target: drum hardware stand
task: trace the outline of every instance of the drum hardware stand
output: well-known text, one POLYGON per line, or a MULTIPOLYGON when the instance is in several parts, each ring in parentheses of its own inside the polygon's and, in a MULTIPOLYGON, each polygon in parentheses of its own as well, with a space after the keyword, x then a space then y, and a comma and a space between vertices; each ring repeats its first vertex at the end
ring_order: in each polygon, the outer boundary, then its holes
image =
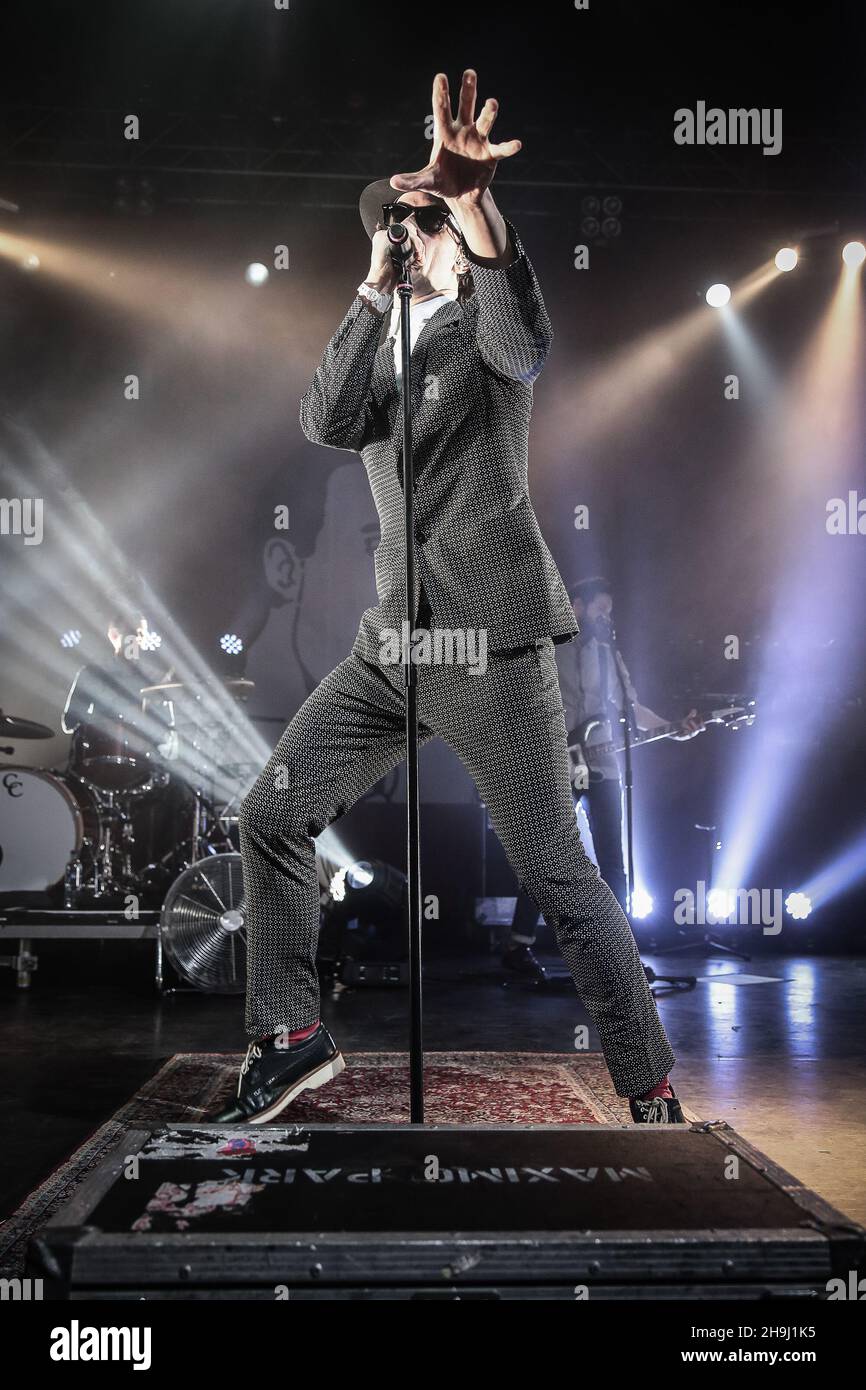
POLYGON ((87 911, 87 906, 80 903, 80 895, 86 892, 95 902, 113 892, 135 891, 136 876, 133 870, 131 854, 135 841, 134 830, 122 793, 93 787, 99 820, 98 827, 98 840, 84 839, 77 854, 67 867, 64 882, 64 909, 71 911, 87 911), (89 875, 89 883, 84 876, 83 869, 86 864, 89 875), (115 854, 119 862, 114 864, 115 854))
POLYGON ((94 886, 94 896, 97 897, 109 890, 113 879, 111 858, 113 847, 112 841, 113 831, 112 822, 115 814, 114 791, 109 791, 104 794, 106 816, 97 855, 95 857, 94 886))
POLYGON ((201 856, 202 824, 202 808, 204 800, 204 789, 198 784, 193 790, 193 813, 191 839, 191 862, 196 862, 201 856))
POLYGON ((7 967, 16 971, 16 984, 19 989, 29 989, 31 982, 32 974, 38 967, 38 958, 31 950, 31 940, 21 937, 18 941, 18 953, 14 955, 0 955, 0 967, 7 967))

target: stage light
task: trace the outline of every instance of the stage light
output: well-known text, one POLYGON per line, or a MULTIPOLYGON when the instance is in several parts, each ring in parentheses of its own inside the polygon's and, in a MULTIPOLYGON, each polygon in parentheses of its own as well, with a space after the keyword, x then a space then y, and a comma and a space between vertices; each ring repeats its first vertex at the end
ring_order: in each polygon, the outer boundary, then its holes
POLYGON ((376 876, 373 864, 367 861, 356 861, 343 866, 334 873, 329 884, 329 893, 333 902, 344 902, 348 891, 358 891, 369 887, 373 882, 376 876))
POLYGON ((245 279, 248 284, 254 287, 259 287, 265 283, 269 276, 269 272, 266 266, 261 263, 252 263, 247 266, 245 273, 245 279))
POLYGON ((162 645, 162 638, 160 634, 147 628, 139 639, 139 646, 141 650, 150 652, 158 650, 162 645))
POLYGON ((787 247, 779 250, 775 257, 775 264, 778 270, 782 272, 787 272, 793 270, 796 266, 798 262, 798 254, 796 250, 792 248, 787 247))
POLYGON ((761 264, 732 286, 730 311, 718 317, 706 314, 698 292, 695 305, 672 320, 645 332, 582 375, 578 383, 571 379, 556 390, 547 420, 550 437, 570 441, 569 447, 585 448, 616 433, 623 437, 638 430, 645 431, 648 415, 659 409, 685 363, 692 362, 717 332, 765 290, 778 281, 777 271, 770 256, 761 264))
POLYGON ((406 878, 403 873, 381 861, 353 861, 337 870, 331 878, 328 886, 331 904, 348 903, 353 913, 399 908, 405 899, 406 878))
POLYGON ((347 865, 337 871, 332 877, 329 884, 329 893, 333 902, 340 902, 344 901, 346 894, 346 886, 345 882, 347 870, 347 865))
POLYGON ((597 195, 586 195, 581 202, 581 217, 580 228, 581 234, 589 240, 595 240, 600 236, 607 241, 619 236, 622 231, 621 215, 622 211, 622 200, 614 195, 606 196, 602 201, 597 195))
POLYGON ((856 883, 866 877, 866 833, 862 829, 855 838, 839 850, 832 860, 822 866, 804 886, 802 893, 807 895, 812 903, 818 903, 822 906, 852 889, 856 883))
POLYGON ((631 898, 630 913, 633 918, 640 920, 648 917, 653 913, 654 901, 652 897, 644 887, 637 886, 631 898))
POLYGON ((857 267, 861 265, 866 257, 866 247, 862 242, 856 241, 851 241, 844 246, 842 252, 842 259, 845 264, 851 267, 857 267))
POLYGON ((785 900, 785 907, 790 916, 797 920, 803 920, 809 916, 812 910, 812 900, 807 894, 797 891, 788 894, 785 900))
POLYGON ((707 908, 710 914, 718 921, 727 920, 735 910, 737 896, 735 890, 720 888, 712 888, 707 895, 707 908))
POLYGON ((78 645, 81 641, 81 632, 78 630, 68 630, 60 635, 60 645, 65 648, 72 648, 78 645))
POLYGON ((223 651, 229 654, 236 655, 242 652, 244 647, 242 639, 234 634, 225 634, 220 639, 220 645, 223 651))
POLYGON ((358 889, 367 887, 373 882, 374 874, 371 864, 366 861, 360 861, 348 867, 346 871, 346 881, 350 888, 358 889))
MULTIPOLYGON (((834 694, 853 680, 854 645, 820 639, 821 660, 806 663, 795 682, 790 679, 791 665, 802 651, 803 631, 823 632, 830 614, 844 613, 850 606, 857 582, 845 550, 835 541, 827 548, 825 527, 809 525, 810 489, 828 498, 835 495, 838 477, 853 476, 862 459, 863 272, 840 264, 837 283, 825 310, 788 372, 785 385, 763 423, 755 447, 755 462, 764 470, 771 502, 765 515, 753 519, 756 527, 772 528, 772 518, 784 514, 795 543, 778 551, 778 569, 771 588, 774 594, 750 682, 762 715, 729 761, 728 784, 720 817, 727 831, 714 876, 718 883, 758 882, 761 858, 777 836, 779 819, 789 816, 805 772, 802 760, 788 756, 788 730, 808 726, 817 707, 841 711, 834 694)), ((801 889, 823 910, 826 895, 809 881, 801 889)))
POLYGON ((730 343, 733 369, 750 383, 750 395, 755 403, 770 404, 779 385, 777 374, 766 352, 756 339, 748 323, 747 317, 736 312, 736 306, 732 303, 730 311, 720 315, 720 321, 724 332, 730 343))
POLYGON ((39 269, 41 265, 40 258, 34 253, 26 256, 20 261, 21 268, 28 272, 33 272, 39 269))
POLYGON ((318 967, 346 984, 404 982, 406 946, 405 937, 405 913, 407 881, 403 873, 380 860, 353 862, 332 876, 329 895, 322 901, 318 950, 318 967))
MULTIPOLYGON (((57 625, 69 611, 69 594, 72 584, 80 595, 92 594, 94 612, 109 593, 118 604, 150 615, 165 636, 163 650, 179 684, 195 687, 202 726, 227 731, 226 740, 204 739, 204 746, 183 748, 172 764, 173 773, 195 787, 205 775, 218 805, 223 805, 247 791, 236 768, 255 769, 264 767, 273 751, 244 710, 142 575, 131 569, 128 557, 76 488, 70 474, 27 425, 7 421, 9 441, 29 463, 26 477, 12 462, 6 445, 0 452, 0 465, 20 495, 62 496, 68 524, 57 529, 55 556, 43 564, 38 587, 28 596, 11 590, 0 564, 0 609, 3 613, 3 646, 28 669, 28 689, 46 705, 57 706, 58 693, 69 689, 70 648, 61 645, 63 631, 57 625), (56 620, 41 616, 48 600, 58 605, 56 620)), ((317 861, 327 861, 333 870, 354 861, 337 830, 329 825, 316 838, 317 861)), ((142 731, 155 745, 165 740, 165 722, 150 700, 138 719, 142 731)), ((0 257, 4 256, 8 239, 0 232, 0 257)), ((131 264, 123 267, 118 283, 131 275, 131 264)), ((81 610, 91 606, 82 596, 81 610)), ((69 629, 81 639, 84 633, 69 629)))
POLYGON ((149 215, 153 213, 155 207, 154 196, 155 191, 154 186, 147 178, 141 180, 139 186, 138 211, 144 215, 149 215))
POLYGON ((710 286, 706 293, 706 301, 709 306, 715 308, 720 308, 726 305, 730 301, 731 295, 731 290, 726 284, 718 283, 710 286))

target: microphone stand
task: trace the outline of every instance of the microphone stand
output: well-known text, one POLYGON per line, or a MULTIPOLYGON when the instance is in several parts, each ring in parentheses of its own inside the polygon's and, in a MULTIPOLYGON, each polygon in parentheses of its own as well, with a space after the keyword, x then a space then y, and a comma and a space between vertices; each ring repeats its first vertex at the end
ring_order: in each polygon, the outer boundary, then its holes
MULTIPOLYGON (((612 653, 622 696, 622 710, 621 721, 623 728, 624 781, 626 817, 627 879, 627 894, 626 899, 629 918, 632 914, 635 885, 633 821, 633 789, 632 736, 636 733, 637 727, 633 703, 628 694, 614 626, 610 623, 608 643, 612 653)), ((659 975, 642 961, 641 963, 649 985, 660 983, 674 992, 696 988, 696 977, 659 975)))
POLYGON ((614 627, 610 624, 608 641, 622 694, 621 719, 623 730, 624 781, 626 824, 626 848, 627 852, 626 875, 626 900, 629 915, 632 911, 635 886, 633 828, 633 787, 632 736, 636 727, 633 705, 628 695, 614 627))
POLYGON ((413 294, 409 262, 412 251, 407 229, 399 223, 387 229, 393 260, 401 275, 396 290, 400 299, 400 332, 402 367, 402 429, 407 641, 403 654, 405 670, 406 710, 407 815, 407 919, 410 978, 410 1123, 422 1124, 424 1120, 423 1032, 422 1027, 422 962, 418 748, 417 673, 412 658, 412 635, 415 629, 414 477, 413 471, 410 303, 413 294))

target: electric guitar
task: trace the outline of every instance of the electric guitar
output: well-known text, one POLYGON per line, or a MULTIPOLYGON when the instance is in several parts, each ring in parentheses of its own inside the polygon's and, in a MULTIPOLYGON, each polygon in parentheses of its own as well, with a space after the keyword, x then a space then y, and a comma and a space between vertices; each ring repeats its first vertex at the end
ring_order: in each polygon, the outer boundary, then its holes
MULTIPOLYGON (((588 755, 607 755, 623 751, 625 743, 617 739, 589 745, 587 740, 594 729, 608 722, 604 715, 596 715, 584 721, 569 733, 569 751, 575 769, 587 767, 590 782, 601 780, 603 775, 589 766, 588 755)), ((704 725, 717 724, 733 727, 752 724, 756 716, 756 701, 750 700, 703 712, 698 711, 697 717, 704 725)), ((638 731, 629 739, 632 748, 684 733, 684 721, 674 721, 646 731, 638 731)))

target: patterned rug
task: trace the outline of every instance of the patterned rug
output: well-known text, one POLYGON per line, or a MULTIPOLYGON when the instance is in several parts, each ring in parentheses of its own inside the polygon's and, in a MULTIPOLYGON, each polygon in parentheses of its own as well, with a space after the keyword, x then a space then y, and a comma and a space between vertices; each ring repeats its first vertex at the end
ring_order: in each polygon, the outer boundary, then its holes
MULTIPOLYGON (((428 1123, 628 1123, 628 1105, 616 1096, 601 1054, 446 1052, 425 1055, 425 1118, 428 1123)), ((236 1089, 239 1054, 180 1053, 172 1057, 148 1082, 23 1201, 16 1211, 0 1228, 0 1277, 21 1276, 28 1241, 104 1159, 123 1144, 127 1131, 170 1123, 195 1123, 220 1110, 236 1089)), ((347 1069, 321 1090, 302 1094, 276 1123, 409 1123, 409 1067, 406 1053, 347 1053, 347 1069)))

